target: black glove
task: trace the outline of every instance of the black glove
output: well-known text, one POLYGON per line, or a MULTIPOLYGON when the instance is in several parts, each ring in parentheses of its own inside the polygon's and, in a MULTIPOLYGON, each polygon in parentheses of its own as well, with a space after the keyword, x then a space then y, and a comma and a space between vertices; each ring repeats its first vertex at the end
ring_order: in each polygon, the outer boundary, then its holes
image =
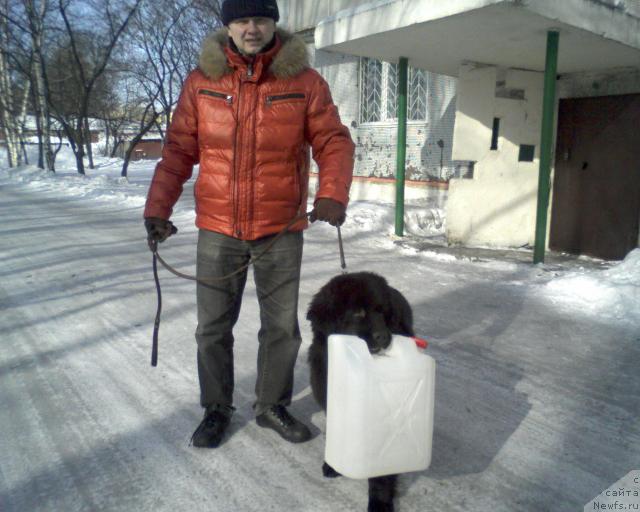
POLYGON ((310 221, 314 222, 317 220, 328 222, 333 226, 339 226, 343 224, 346 218, 346 207, 341 203, 332 199, 326 198, 319 198, 315 204, 315 208, 310 216, 310 221))
POLYGON ((148 234, 147 238, 150 248, 158 242, 162 242, 172 235, 178 232, 177 228, 170 221, 155 217, 146 217, 144 223, 148 234))

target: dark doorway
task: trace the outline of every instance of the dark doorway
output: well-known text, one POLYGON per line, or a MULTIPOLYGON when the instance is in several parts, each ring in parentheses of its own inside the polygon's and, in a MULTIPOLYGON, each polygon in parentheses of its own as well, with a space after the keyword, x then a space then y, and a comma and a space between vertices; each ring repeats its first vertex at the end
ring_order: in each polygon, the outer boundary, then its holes
POLYGON ((583 254, 605 259, 617 260, 622 259, 638 245, 640 217, 640 94, 576 99, 560 100, 550 233, 550 249, 576 254, 583 254))

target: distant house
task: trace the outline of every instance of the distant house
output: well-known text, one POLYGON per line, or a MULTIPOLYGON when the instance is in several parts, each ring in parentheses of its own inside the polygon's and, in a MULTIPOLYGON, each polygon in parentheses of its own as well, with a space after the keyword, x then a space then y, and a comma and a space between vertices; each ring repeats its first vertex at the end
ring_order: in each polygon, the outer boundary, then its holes
MULTIPOLYGON (((131 160, 154 160, 160 158, 163 144, 163 137, 161 132, 156 129, 152 129, 144 135, 142 139, 136 145, 131 155, 131 160)), ((120 128, 120 136, 124 139, 124 143, 120 145, 116 153, 116 156, 123 158, 130 145, 133 138, 139 134, 139 125, 136 123, 131 123, 120 128)))
POLYGON ((132 160, 141 160, 145 159, 154 160, 161 158, 163 141, 160 137, 152 137, 150 138, 146 138, 136 144, 131 157, 132 160))
MULTIPOLYGON (((136 144, 131 155, 131 160, 155 160, 160 158, 162 153, 163 139, 161 133, 156 130, 152 130, 144 135, 142 139, 138 142, 136 144)), ((137 131, 124 131, 125 141, 118 151, 118 156, 123 157, 125 153, 128 149, 134 136, 137 136, 137 131)))
MULTIPOLYGON (((26 144, 38 144, 38 133, 36 121, 36 117, 32 115, 26 115, 24 130, 23 134, 26 144)), ((53 144, 62 143, 64 146, 69 144, 65 133, 61 125, 54 119, 51 120, 52 137, 51 139, 53 144)), ((89 122, 91 138, 91 143, 98 143, 103 136, 104 130, 104 125, 103 121, 96 119, 90 119, 89 122)), ((5 145, 5 134, 0 126, 0 145, 5 145)))
POLYGON ((446 198, 448 242, 478 246, 527 247, 534 245, 539 178, 545 50, 549 32, 559 33, 556 86, 554 152, 552 163, 551 196, 546 246, 557 250, 619 260, 640 244, 640 100, 640 5, 628 0, 447 0, 329 0, 325 2, 278 0, 286 27, 306 37, 315 54, 314 65, 329 82, 344 122, 350 126, 359 149, 355 175, 395 177, 394 97, 397 63, 400 57, 408 58, 410 68, 409 114, 406 174, 419 180, 443 179, 449 182, 446 198))
MULTIPOLYGON (((148 159, 153 160, 160 158, 163 144, 162 134, 157 130, 151 130, 136 145, 131 158, 134 160, 148 159)), ((97 150, 104 149, 104 146, 107 142, 105 121, 91 118, 89 121, 91 140, 97 150)), ((132 123, 122 129, 125 144, 121 144, 116 152, 116 156, 122 158, 131 140, 138 132, 138 126, 132 123)), ((37 134, 36 121, 34 116, 27 116, 25 125, 24 136, 26 144, 38 144, 37 134)), ((52 135, 51 140, 54 145, 60 144, 69 146, 69 142, 62 128, 57 121, 52 120, 52 135)), ((0 148, 6 145, 4 133, 0 127, 0 148)), ((113 144, 113 139, 109 139, 109 145, 113 144)))

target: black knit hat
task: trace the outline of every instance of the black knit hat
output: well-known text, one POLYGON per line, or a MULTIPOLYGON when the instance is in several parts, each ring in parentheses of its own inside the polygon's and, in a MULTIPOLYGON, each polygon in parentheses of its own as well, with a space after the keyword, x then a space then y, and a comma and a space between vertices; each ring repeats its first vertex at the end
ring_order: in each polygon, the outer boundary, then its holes
POLYGON ((230 22, 236 19, 250 17, 263 17, 272 18, 276 23, 279 19, 279 12, 276 0, 224 0, 222 7, 222 21, 223 25, 228 26, 230 22))

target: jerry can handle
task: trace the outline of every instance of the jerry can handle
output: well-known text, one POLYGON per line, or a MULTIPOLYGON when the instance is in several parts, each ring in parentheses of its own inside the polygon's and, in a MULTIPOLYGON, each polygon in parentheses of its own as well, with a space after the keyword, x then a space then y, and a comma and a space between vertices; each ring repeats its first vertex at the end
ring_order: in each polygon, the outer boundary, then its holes
POLYGON ((411 337, 414 341, 417 347, 421 349, 425 349, 428 347, 428 343, 427 340, 420 338, 416 336, 411 337))

